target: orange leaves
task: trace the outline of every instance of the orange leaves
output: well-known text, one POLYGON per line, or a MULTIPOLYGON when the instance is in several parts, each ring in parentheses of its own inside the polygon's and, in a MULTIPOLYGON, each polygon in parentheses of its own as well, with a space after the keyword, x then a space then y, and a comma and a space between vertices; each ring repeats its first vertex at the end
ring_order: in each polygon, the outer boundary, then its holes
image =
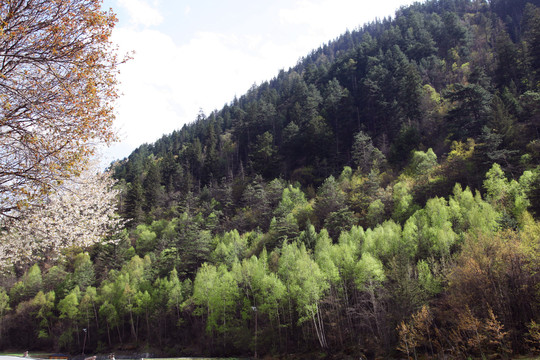
POLYGON ((527 326, 529 331, 528 332, 528 337, 526 340, 527 343, 529 343, 530 349, 535 353, 540 353, 540 324, 537 324, 533 319, 527 326))
MULTIPOLYGON (((23 197, 17 189, 27 189, 27 194, 40 194, 57 178, 69 177, 84 166, 84 160, 93 153, 95 144, 112 142, 116 139, 112 127, 114 116, 111 104, 117 97, 116 80, 118 63, 114 48, 109 40, 116 18, 112 12, 101 12, 99 0, 23 0, 19 2, 1 2, 0 7, 0 16, 3 20, 0 35, 0 55, 3 59, 0 69, 0 117, 3 126, 0 130, 0 182, 11 189, 12 195, 0 198, 0 214, 5 214, 23 197)), ((34 202, 33 196, 27 195, 27 201, 34 202)))
POLYGON ((408 359, 412 352, 415 356, 416 359, 416 351, 417 347, 422 347, 433 356, 433 348, 431 331, 433 320, 433 316, 428 306, 424 305, 417 313, 413 314, 411 320, 407 323, 403 320, 397 328, 399 336, 399 344, 397 349, 402 352, 407 354, 408 359))
POLYGON ((476 317, 467 305, 465 308, 458 312, 456 325, 450 332, 449 338, 453 345, 456 352, 460 352, 464 354, 476 354, 485 357, 486 354, 508 355, 512 352, 510 346, 508 339, 508 332, 504 330, 504 326, 499 322, 492 309, 488 309, 488 313, 486 318, 480 318, 476 317))

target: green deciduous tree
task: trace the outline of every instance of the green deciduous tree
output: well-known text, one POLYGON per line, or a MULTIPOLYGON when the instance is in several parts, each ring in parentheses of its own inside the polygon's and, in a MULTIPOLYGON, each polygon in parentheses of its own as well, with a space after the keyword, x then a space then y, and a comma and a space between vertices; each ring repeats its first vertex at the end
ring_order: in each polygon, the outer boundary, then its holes
POLYGON ((411 238, 410 243, 416 237, 417 240, 419 256, 425 258, 430 256, 443 257, 449 257, 452 248, 458 239, 458 235, 454 231, 452 227, 452 214, 445 199, 441 198, 429 199, 424 209, 419 210, 407 220, 407 223, 412 222, 406 226, 410 232, 406 235, 411 238))
POLYGON ((382 283, 387 279, 384 270, 382 262, 368 252, 363 252, 361 258, 357 263, 355 269, 355 281, 356 285, 360 291, 364 291, 368 294, 372 309, 372 314, 375 324, 375 329, 374 333, 379 337, 382 337, 383 331, 381 320, 382 311, 377 290, 382 287, 382 283))
POLYGON ((52 329, 55 318, 54 312, 56 295, 54 291, 51 291, 45 294, 41 291, 36 295, 32 301, 32 305, 36 307, 37 311, 35 315, 37 320, 39 321, 39 331, 38 338, 49 338, 52 334, 52 329))
POLYGON ((426 174, 437 165, 437 156, 430 147, 426 152, 420 151, 414 151, 410 164, 410 167, 414 174, 419 175, 426 174))
POLYGON ((324 275, 315 261, 312 260, 303 244, 299 246, 295 243, 283 245, 279 264, 278 273, 287 289, 287 293, 295 304, 299 315, 298 323, 301 324, 308 320, 311 320, 318 340, 321 348, 327 348, 328 346, 326 338, 325 329, 320 308, 320 302, 328 288, 328 284, 325 280, 324 275))
POLYGON ((197 273, 193 286, 193 298, 194 303, 197 307, 195 314, 204 316, 206 320, 206 331, 211 337, 215 330, 218 334, 222 334, 223 346, 227 346, 227 336, 235 327, 239 319, 236 316, 236 309, 240 294, 237 280, 224 264, 218 267, 204 263, 197 273))
POLYGON ((6 312, 10 310, 11 309, 9 303, 10 298, 6 291, 3 287, 0 287, 0 339, 3 339, 4 325, 4 318, 6 314, 6 312))
POLYGON ((60 314, 59 318, 67 320, 67 326, 59 337, 60 346, 69 350, 75 343, 75 339, 79 340, 79 335, 77 319, 79 312, 79 307, 80 291, 77 285, 73 290, 72 290, 63 298, 58 303, 58 310, 60 314))

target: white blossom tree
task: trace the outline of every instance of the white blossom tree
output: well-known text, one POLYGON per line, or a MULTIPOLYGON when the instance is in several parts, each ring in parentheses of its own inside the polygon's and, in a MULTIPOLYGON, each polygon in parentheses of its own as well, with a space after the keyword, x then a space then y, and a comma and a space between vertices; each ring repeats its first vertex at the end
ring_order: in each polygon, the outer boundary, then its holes
POLYGON ((117 197, 118 192, 113 189, 114 181, 107 173, 101 173, 94 170, 87 170, 78 177, 68 180, 53 193, 49 195, 41 202, 23 211, 20 217, 14 219, 4 218, 3 230, 0 234, 0 267, 31 261, 38 258, 55 259, 60 255, 62 250, 71 247, 80 247, 85 248, 112 236, 115 232, 120 230, 122 226, 122 220, 116 215, 117 197))

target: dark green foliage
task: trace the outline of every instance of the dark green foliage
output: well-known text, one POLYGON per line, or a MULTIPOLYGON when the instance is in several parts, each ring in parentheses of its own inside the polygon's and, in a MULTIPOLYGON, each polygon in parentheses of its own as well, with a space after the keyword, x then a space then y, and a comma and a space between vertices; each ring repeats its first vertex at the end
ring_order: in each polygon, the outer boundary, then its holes
POLYGON ((532 4, 528 2, 525 6, 523 16, 523 23, 524 33, 523 37, 526 45, 526 50, 531 71, 530 78, 530 85, 532 89, 538 90, 540 86, 540 72, 539 74, 540 65, 540 9, 532 4))
POLYGON ((486 124, 488 115, 490 111, 491 99, 492 97, 490 93, 480 85, 476 84, 470 84, 466 85, 458 84, 454 84, 449 89, 446 95, 449 102, 455 104, 454 108, 449 111, 447 118, 447 122, 451 138, 458 140, 463 140, 469 137, 479 137, 482 127, 486 124))
MULTIPOLYGON (((344 165, 360 165, 368 174, 371 160, 359 158, 359 141, 354 136, 361 131, 388 160, 392 170, 400 171, 410 158, 412 150, 426 151, 431 146, 438 157, 449 150, 449 140, 467 141, 470 137, 480 144, 479 150, 490 155, 490 160, 516 163, 513 159, 528 154, 523 160, 538 163, 535 141, 538 137, 538 106, 534 99, 538 86, 537 41, 539 18, 538 1, 510 1, 432 0, 400 9, 393 20, 374 21, 315 50, 288 71, 281 71, 274 79, 253 87, 244 95, 208 116, 200 112, 194 122, 150 145, 142 145, 128 159, 114 166, 116 177, 125 180, 128 189, 123 210, 133 226, 158 217, 178 217, 180 213, 175 210, 183 193, 191 191, 197 194, 206 186, 233 189, 233 197, 220 202, 222 211, 239 204, 234 191, 241 188, 257 174, 268 180, 279 176, 299 182, 304 186, 318 186, 330 175, 337 175, 344 165)), ((473 160, 485 171, 481 164, 487 156, 477 154, 473 160)), ((467 185, 478 186, 478 179, 472 179, 467 185)), ((226 210, 227 217, 235 215, 226 210)))

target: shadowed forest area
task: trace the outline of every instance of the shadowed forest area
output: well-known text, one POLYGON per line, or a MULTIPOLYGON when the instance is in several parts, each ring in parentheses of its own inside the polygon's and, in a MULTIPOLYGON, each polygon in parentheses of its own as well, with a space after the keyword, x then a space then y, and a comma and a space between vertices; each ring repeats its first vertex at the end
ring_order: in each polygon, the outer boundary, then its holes
POLYGON ((343 35, 308 54, 294 66, 208 115, 201 111, 192 123, 134 151, 129 157, 111 164, 110 171, 116 180, 118 212, 126 225, 101 244, 66 248, 59 260, 43 258, 36 262, 14 264, 0 279, 0 348, 51 349, 79 354, 84 344, 88 352, 151 350, 162 355, 253 356, 327 356, 337 358, 507 358, 540 352, 540 0, 429 0, 399 9, 394 18, 373 21, 343 35))

